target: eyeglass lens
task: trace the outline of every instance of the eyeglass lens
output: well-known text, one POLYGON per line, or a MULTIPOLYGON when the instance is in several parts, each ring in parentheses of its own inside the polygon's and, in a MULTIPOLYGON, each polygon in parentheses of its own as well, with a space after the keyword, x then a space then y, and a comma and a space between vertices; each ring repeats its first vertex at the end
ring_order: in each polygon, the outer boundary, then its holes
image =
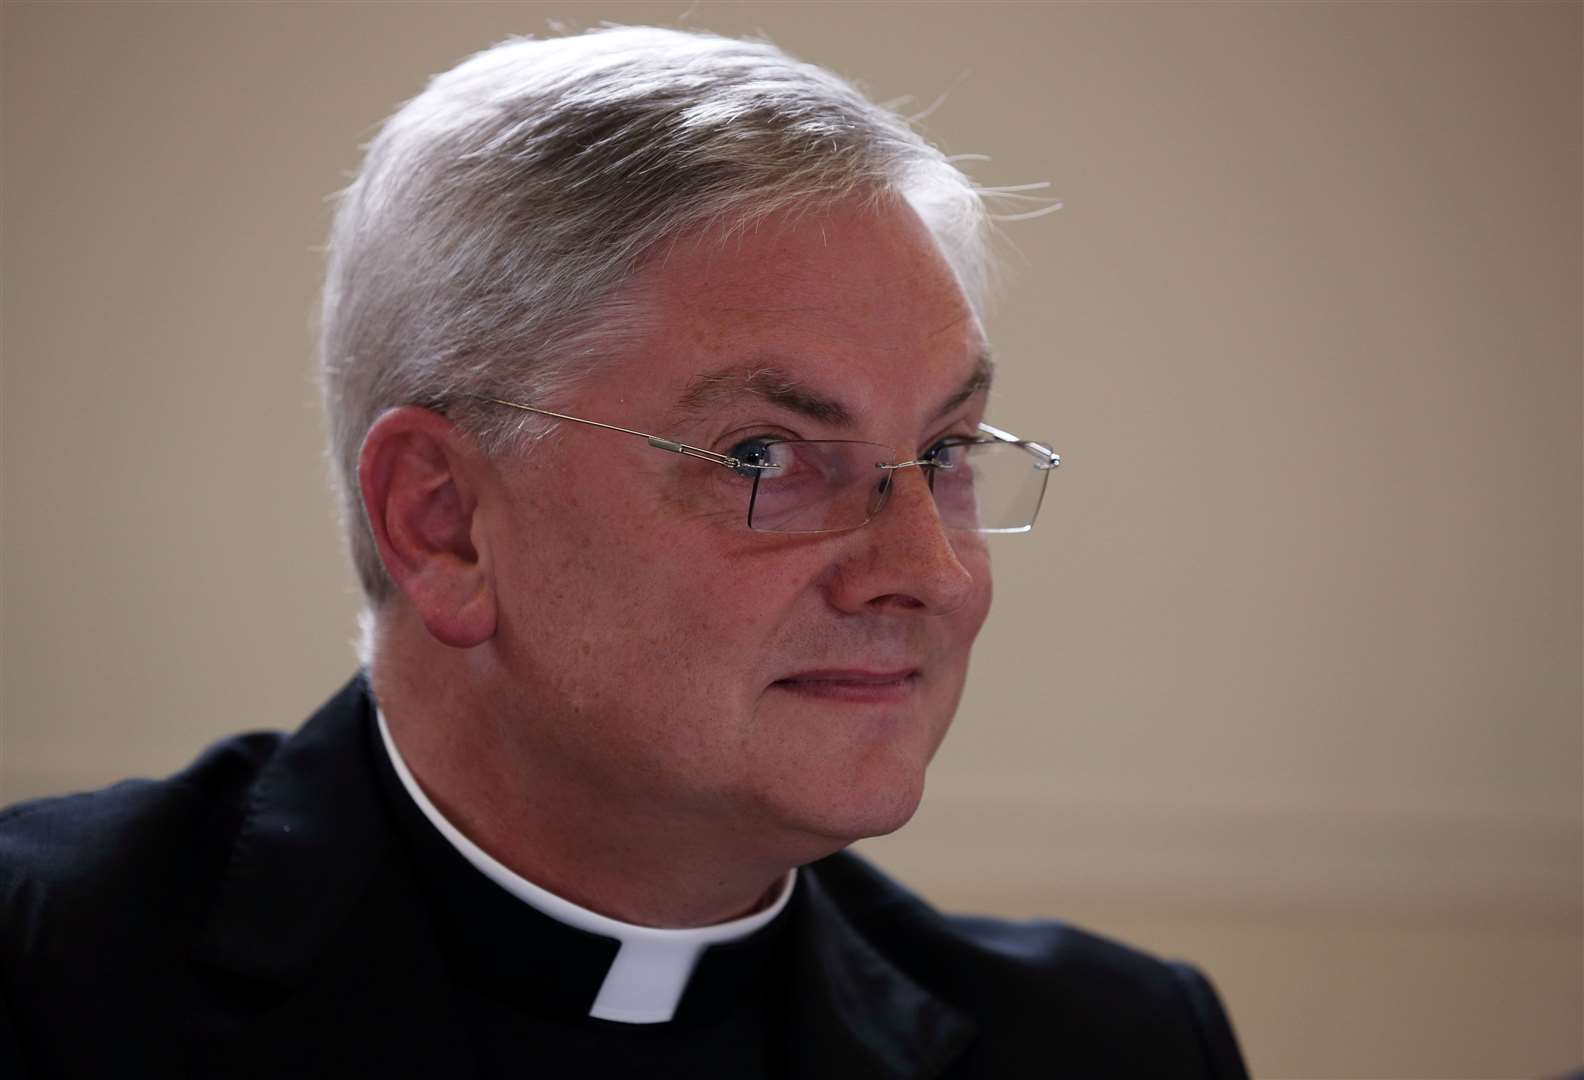
MULTIPOLYGON (((755 530, 799 533, 845 530, 863 525, 881 509, 897 476, 895 470, 880 468, 891 452, 876 444, 834 441, 788 441, 768 444, 768 459, 776 468, 757 471, 751 499, 748 525, 755 530)), ((979 532, 1024 532, 1031 528, 1040 506, 1049 473, 1041 456, 1026 447, 1001 441, 944 446, 934 457, 939 467, 924 466, 944 527, 979 532)))

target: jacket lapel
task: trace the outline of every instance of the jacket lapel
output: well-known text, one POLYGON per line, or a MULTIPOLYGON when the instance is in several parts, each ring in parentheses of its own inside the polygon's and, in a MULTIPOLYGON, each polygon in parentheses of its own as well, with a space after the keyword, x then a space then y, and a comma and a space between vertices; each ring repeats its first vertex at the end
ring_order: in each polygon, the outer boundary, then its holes
POLYGON ((283 743, 255 780, 217 897, 193 957, 236 1004, 231 1022, 221 1024, 194 1052, 193 1075, 208 1077, 457 1076, 472 1070, 448 997, 445 967, 408 860, 386 816, 374 775, 371 702, 360 676, 317 713, 302 730, 283 743))
POLYGON ((922 988, 876 950, 853 927, 813 873, 799 873, 799 892, 792 905, 793 961, 784 1039, 785 1058, 789 1080, 927 1080, 942 1075, 973 1039, 977 1028, 968 1017, 922 988))

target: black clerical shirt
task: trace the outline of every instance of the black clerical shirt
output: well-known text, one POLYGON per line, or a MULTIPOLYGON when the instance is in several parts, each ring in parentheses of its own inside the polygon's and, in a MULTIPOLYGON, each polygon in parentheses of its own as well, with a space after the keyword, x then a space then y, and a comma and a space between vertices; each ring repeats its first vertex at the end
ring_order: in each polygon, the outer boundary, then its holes
POLYGON ((706 947, 687 984, 674 1019, 666 1023, 632 1024, 594 1018, 588 1014, 620 947, 618 941, 575 928, 535 909, 482 874, 440 833, 408 794, 387 754, 375 752, 381 793, 415 869, 448 963, 449 996, 485 1076, 603 1076, 772 1078, 778 1075, 772 1051, 782 1037, 777 1028, 787 970, 785 917, 779 917, 740 941, 706 947))

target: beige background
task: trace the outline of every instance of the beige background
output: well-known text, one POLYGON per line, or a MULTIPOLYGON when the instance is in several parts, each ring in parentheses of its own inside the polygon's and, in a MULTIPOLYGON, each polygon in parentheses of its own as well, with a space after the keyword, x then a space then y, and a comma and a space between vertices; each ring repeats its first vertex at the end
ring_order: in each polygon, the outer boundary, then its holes
POLYGON ((1009 274, 991 329, 1002 363, 996 422, 1053 440, 1065 456, 1038 532, 997 546, 999 597, 958 722, 916 823, 867 850, 947 907, 1062 916, 1207 968, 1229 1002, 1254 1069, 1265 1077, 1524 1077, 1584 1064, 1584 832, 1581 796, 1581 9, 1577 4, 670 4, 7 4, 3 6, 3 313, 3 627, 0 801, 171 771, 210 739, 241 728, 292 726, 350 673, 355 596, 323 489, 310 327, 328 207, 375 123, 433 72, 511 32, 545 32, 548 21, 677 21, 735 33, 762 29, 789 50, 862 80, 878 98, 948 96, 925 126, 951 152, 993 155, 971 169, 985 184, 1050 180, 1063 211, 1005 227, 1009 274))

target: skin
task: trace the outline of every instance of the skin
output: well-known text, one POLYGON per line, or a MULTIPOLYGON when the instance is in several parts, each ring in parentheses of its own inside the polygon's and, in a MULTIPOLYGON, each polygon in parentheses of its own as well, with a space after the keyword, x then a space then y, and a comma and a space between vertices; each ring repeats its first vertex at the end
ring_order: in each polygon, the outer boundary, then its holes
MULTIPOLYGON (((695 927, 752 911, 788 869, 904 824, 921 799, 926 768, 948 727, 962 692, 971 646, 991 603, 990 567, 983 537, 942 528, 921 470, 899 470, 886 508, 863 529, 819 535, 774 535, 746 529, 747 487, 725 468, 652 449, 642 439, 570 423, 524 453, 491 458, 442 416, 413 406, 389 411, 370 429, 360 463, 365 507, 397 594, 377 612, 372 681, 396 742, 424 790, 464 833, 521 876, 591 909, 640 925, 695 927)), ((942 436, 972 433, 984 407, 984 389, 939 415, 971 378, 984 347, 979 327, 924 224, 904 205, 867 209, 855 203, 771 221, 729 240, 708 233, 678 246, 641 275, 633 290, 649 314, 638 337, 550 408, 724 452, 747 436, 860 439, 893 448, 889 461, 910 461, 942 436), (850 413, 846 423, 811 417, 755 394, 728 392, 742 373, 771 366, 850 413), (716 399, 697 411, 679 406, 700 374, 725 370, 716 399)))

